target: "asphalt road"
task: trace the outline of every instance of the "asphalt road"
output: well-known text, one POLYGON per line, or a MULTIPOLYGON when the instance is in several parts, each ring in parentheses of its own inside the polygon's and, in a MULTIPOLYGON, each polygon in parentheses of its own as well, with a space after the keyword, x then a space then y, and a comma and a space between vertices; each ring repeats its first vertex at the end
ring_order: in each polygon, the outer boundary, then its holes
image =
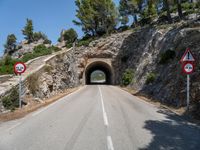
POLYGON ((71 94, 48 106, 28 115, 21 119, 0 124, 0 150, 135 150, 137 149, 142 150, 146 149, 153 150, 200 150, 200 128, 194 124, 188 122, 182 118, 167 110, 159 108, 127 93, 116 87, 100 85, 95 85, 91 86, 86 86, 76 92, 71 94))

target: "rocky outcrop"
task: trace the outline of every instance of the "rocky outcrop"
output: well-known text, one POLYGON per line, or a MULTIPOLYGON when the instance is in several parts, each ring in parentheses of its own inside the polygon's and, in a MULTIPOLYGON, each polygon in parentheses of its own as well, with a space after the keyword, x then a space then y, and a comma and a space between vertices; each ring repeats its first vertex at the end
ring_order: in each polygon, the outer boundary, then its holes
POLYGON ((32 42, 33 43, 28 43, 27 40, 23 41, 17 45, 16 50, 10 55, 14 58, 21 58, 24 54, 28 53, 32 53, 34 48, 35 47, 39 45, 43 44, 47 47, 48 47, 52 46, 49 44, 45 44, 45 40, 44 39, 40 39, 40 40, 32 42))
MULTIPOLYGON (((84 73, 87 63, 90 58, 107 58, 111 60, 114 74, 113 83, 118 85, 121 84, 123 74, 127 68, 134 70, 134 81, 129 86, 138 90, 139 93, 145 93, 145 94, 170 105, 179 106, 185 105, 186 85, 186 76, 181 71, 181 66, 179 60, 188 46, 194 54, 197 60, 200 58, 200 49, 199 45, 200 41, 200 24, 198 21, 188 22, 182 22, 172 25, 150 26, 127 31, 110 35, 110 36, 100 38, 92 42, 87 46, 77 47, 68 51, 60 44, 63 50, 64 51, 57 54, 53 54, 52 58, 45 61, 45 65, 34 74, 30 75, 29 80, 27 77, 27 90, 26 94, 41 99, 47 98, 60 92, 64 89, 77 86, 83 84, 84 73), (174 56, 165 62, 161 63, 162 56, 169 50, 173 52, 174 56), (146 81, 149 73, 152 73, 156 76, 152 83, 147 84, 146 81)), ((200 65, 197 61, 195 73, 191 74, 191 97, 193 102, 199 101, 200 86, 199 81, 200 79, 199 72, 200 65)))
MULTIPOLYGON (((199 51, 200 51, 199 45, 200 41, 200 23, 197 21, 181 22, 173 25, 169 25, 155 26, 144 27, 140 29, 135 29, 135 31, 127 31, 122 33, 114 34, 110 36, 105 38, 101 38, 90 43, 88 47, 81 47, 76 49, 75 54, 78 61, 79 74, 80 78, 83 76, 83 72, 88 59, 91 58, 108 58, 112 59, 112 63, 115 75, 115 84, 121 84, 122 76, 126 69, 133 69, 135 72, 134 82, 129 85, 139 91, 146 94, 165 103, 176 106, 180 106, 185 105, 186 85, 186 77, 181 71, 181 65, 178 63, 185 50, 189 47, 193 52, 197 60, 199 59, 200 55, 199 51), (165 63, 160 63, 161 57, 169 50, 175 52, 175 57, 174 57, 165 63), (155 74, 155 78, 153 82, 149 84, 146 83, 147 77, 149 73, 155 74)), ((192 84, 191 85, 191 94, 193 102, 198 101, 200 91, 199 76, 199 63, 197 63, 195 73, 191 77, 192 84)))
POLYGON ((75 64, 75 60, 73 56, 73 51, 69 51, 69 52, 59 54, 54 57, 46 62, 45 66, 39 71, 27 78, 28 84, 28 90, 27 94, 42 99, 47 98, 60 92, 65 89, 74 87, 80 84, 78 78, 75 64))

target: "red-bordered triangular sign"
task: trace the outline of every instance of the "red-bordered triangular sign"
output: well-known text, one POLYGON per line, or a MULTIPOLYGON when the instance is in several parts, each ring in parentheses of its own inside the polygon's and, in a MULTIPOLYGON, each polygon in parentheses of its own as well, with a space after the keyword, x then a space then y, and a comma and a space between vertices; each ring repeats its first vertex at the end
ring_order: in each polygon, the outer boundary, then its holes
POLYGON ((190 49, 188 48, 185 52, 180 61, 181 63, 186 62, 194 62, 195 60, 195 59, 190 49))

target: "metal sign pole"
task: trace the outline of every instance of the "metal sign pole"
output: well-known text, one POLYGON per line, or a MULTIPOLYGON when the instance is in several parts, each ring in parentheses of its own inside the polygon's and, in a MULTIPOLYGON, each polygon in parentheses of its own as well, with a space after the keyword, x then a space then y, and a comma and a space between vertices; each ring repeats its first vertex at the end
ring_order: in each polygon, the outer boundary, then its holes
POLYGON ((21 90, 22 92, 21 87, 22 89, 21 84, 21 74, 19 74, 19 108, 22 108, 21 95, 21 90))
POLYGON ((190 99, 190 75, 187 75, 187 111, 189 111, 189 107, 190 99))

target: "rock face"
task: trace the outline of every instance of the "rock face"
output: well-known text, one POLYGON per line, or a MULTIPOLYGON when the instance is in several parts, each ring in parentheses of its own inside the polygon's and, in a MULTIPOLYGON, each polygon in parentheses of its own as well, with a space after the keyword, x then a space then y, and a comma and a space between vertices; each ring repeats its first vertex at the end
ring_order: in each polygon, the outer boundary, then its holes
MULTIPOLYGON (((16 50, 12 53, 12 57, 16 58, 20 58, 21 57, 26 53, 32 53, 34 48, 35 47, 37 46, 45 43, 45 40, 41 39, 40 40, 30 43, 29 42, 28 44, 26 40, 21 42, 21 43, 18 44, 16 50)), ((46 47, 50 47, 52 45, 48 44, 45 44, 46 47)))
MULTIPOLYGON (((127 31, 122 33, 114 34, 106 38, 101 38, 98 40, 91 42, 88 47, 81 47, 76 49, 75 54, 75 58, 78 60, 77 65, 79 69, 79 77, 82 78, 85 67, 85 64, 87 64, 87 60, 91 58, 108 58, 112 59, 112 63, 114 71, 115 77, 115 84, 121 84, 123 74, 126 69, 133 69, 135 72, 134 82, 129 85, 136 89, 140 92, 146 93, 148 95, 165 103, 176 106, 180 106, 185 105, 186 85, 186 76, 182 73, 181 69, 181 65, 179 63, 180 59, 184 52, 189 46, 197 59, 198 60, 200 56, 200 49, 199 45, 200 41, 200 24, 197 20, 197 22, 183 22, 176 24, 173 26, 164 26, 166 25, 155 27, 157 26, 145 27, 134 31, 127 31), (160 63, 163 55, 169 50, 174 52, 175 56, 164 63, 160 63), (146 82, 149 73, 152 73, 156 76, 152 83, 148 84, 146 82)), ((200 90, 199 77, 199 62, 197 62, 196 67, 195 73, 191 75, 191 93, 193 101, 198 101, 200 90)))
MULTIPOLYGON (((78 47, 67 52, 56 55, 46 62, 46 65, 35 74, 27 80, 27 95, 31 95, 37 98, 42 99, 47 98, 60 92, 64 89, 77 86, 83 83, 84 74, 89 58, 106 58, 111 60, 114 74, 113 83, 118 85, 122 83, 122 77, 126 69, 130 69, 134 70, 134 81, 129 86, 136 89, 141 92, 165 103, 176 106, 180 106, 185 105, 186 85, 186 76, 181 71, 181 66, 179 63, 181 57, 188 46, 194 54, 196 59, 199 60, 200 54, 200 49, 199 45, 200 41, 200 24, 197 20, 196 22, 182 22, 177 24, 171 25, 153 26, 145 27, 114 34, 107 37, 101 38, 92 42, 87 46, 78 47), (155 74, 153 79, 148 85, 146 81, 147 81, 149 73, 155 74), (174 56, 169 59, 165 57, 168 51, 173 52, 174 56), (162 58, 167 59, 167 60, 161 63, 162 58)), ((199 102, 200 92, 200 75, 199 77, 200 69, 200 64, 197 60, 195 71, 191 76, 191 97, 193 102, 199 102)), ((14 56, 18 57, 22 52, 17 52, 14 56)), ((30 50, 25 48, 25 53, 30 50)))
POLYGON ((60 54, 56 56, 47 62, 45 66, 39 71, 35 74, 32 75, 28 80, 28 90, 29 90, 28 94, 30 94, 40 99, 47 98, 60 92, 65 89, 74 87, 78 85, 79 83, 76 70, 75 62, 72 51, 69 52, 60 54))

